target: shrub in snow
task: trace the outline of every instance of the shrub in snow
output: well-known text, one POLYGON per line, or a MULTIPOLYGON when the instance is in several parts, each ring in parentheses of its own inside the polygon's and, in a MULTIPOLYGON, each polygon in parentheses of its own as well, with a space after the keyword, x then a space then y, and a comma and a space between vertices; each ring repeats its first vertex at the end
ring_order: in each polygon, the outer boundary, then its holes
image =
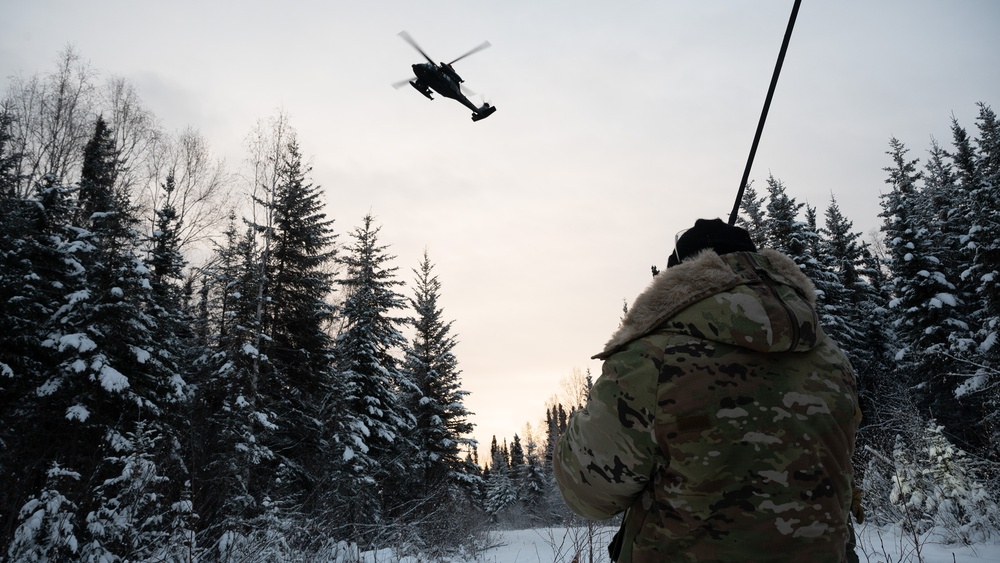
POLYGON ((916 453, 904 440, 902 436, 897 435, 892 458, 894 471, 890 476, 889 480, 891 485, 889 497, 890 503, 900 508, 903 515, 902 524, 906 530, 918 534, 923 534, 933 526, 933 515, 926 510, 924 502, 931 484, 915 458, 916 453))
POLYGON ((867 466, 861 486, 866 521, 877 525, 894 524, 903 520, 904 514, 899 505, 891 500, 890 495, 894 488, 893 461, 872 450, 867 466))
POLYGON ((897 437, 893 458, 895 473, 892 478, 891 502, 901 507, 905 514, 902 524, 908 529, 919 534, 938 527, 944 531, 946 541, 968 544, 988 540, 1000 526, 1000 511, 986 484, 976 460, 950 442, 944 435, 942 426, 931 421, 911 447, 902 437, 897 437))
POLYGON ((68 479, 77 481, 81 478, 78 473, 61 468, 57 463, 53 463, 47 474, 45 489, 35 498, 30 499, 21 509, 20 514, 21 523, 15 532, 14 539, 8 551, 8 555, 11 561, 52 561, 69 560, 79 551, 79 542, 75 523, 77 506, 60 492, 61 484, 68 479))
POLYGON ((100 499, 96 508, 86 516, 89 540, 82 545, 83 557, 89 561, 115 560, 119 558, 138 560, 149 560, 168 542, 169 536, 161 522, 168 513, 161 490, 168 478, 161 474, 154 455, 157 442, 161 439, 156 429, 141 421, 135 431, 123 435, 112 431, 105 437, 111 453, 106 459, 114 469, 106 480, 96 487, 96 497, 100 499))
POLYGON ((499 467, 492 472, 486 482, 486 492, 485 507, 488 513, 502 523, 510 525, 517 523, 507 520, 517 520, 512 513, 518 499, 518 492, 509 471, 506 467, 499 467))

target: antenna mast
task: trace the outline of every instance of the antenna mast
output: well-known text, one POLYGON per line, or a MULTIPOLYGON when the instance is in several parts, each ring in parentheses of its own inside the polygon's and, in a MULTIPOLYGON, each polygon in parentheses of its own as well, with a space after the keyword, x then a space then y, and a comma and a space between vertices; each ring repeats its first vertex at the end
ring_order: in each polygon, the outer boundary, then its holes
POLYGON ((776 63, 775 67, 754 138, 733 209, 727 223, 731 226, 735 225, 740 205, 748 180, 752 165, 770 105, 790 39, 801 0, 795 0, 776 63))

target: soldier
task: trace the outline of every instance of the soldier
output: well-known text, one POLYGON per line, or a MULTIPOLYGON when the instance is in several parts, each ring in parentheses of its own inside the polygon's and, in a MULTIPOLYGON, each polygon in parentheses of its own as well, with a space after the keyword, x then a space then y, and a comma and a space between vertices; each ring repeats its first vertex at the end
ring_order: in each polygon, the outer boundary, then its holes
POLYGON ((854 373, 846 357, 819 326, 814 285, 788 256, 772 250, 757 251, 746 230, 703 218, 678 237, 666 271, 658 274, 635 302, 599 357, 604 361, 602 373, 593 386, 586 408, 574 414, 557 447, 553 470, 566 503, 581 516, 601 520, 625 511, 622 526, 610 549, 613 560, 625 562, 698 561, 845 561, 853 478, 851 461, 860 414, 854 373))

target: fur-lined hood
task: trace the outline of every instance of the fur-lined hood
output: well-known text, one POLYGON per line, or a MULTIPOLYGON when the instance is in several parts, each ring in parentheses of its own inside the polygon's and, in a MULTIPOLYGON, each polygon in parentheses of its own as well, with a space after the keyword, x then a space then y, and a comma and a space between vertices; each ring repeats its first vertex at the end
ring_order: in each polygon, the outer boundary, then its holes
POLYGON ((815 310, 816 293, 812 283, 789 257, 775 250, 766 249, 756 253, 739 252, 721 256, 710 250, 705 250, 696 256, 657 275, 650 284, 637 298, 618 329, 607 343, 603 352, 593 357, 597 359, 605 359, 623 346, 651 332, 692 305, 709 297, 731 291, 738 287, 760 282, 766 278, 772 283, 790 287, 802 302, 804 307, 812 312, 809 321, 818 326, 815 310))

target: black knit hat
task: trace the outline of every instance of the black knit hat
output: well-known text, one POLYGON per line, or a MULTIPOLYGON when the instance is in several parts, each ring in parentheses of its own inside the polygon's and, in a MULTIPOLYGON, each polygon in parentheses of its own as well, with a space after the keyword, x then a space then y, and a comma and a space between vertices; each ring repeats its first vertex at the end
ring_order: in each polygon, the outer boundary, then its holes
POLYGON ((710 248, 720 255, 740 251, 756 252, 757 249, 746 230, 726 224, 720 219, 698 219, 693 227, 682 233, 676 241, 675 250, 669 257, 667 267, 672 267, 703 250, 710 248))

